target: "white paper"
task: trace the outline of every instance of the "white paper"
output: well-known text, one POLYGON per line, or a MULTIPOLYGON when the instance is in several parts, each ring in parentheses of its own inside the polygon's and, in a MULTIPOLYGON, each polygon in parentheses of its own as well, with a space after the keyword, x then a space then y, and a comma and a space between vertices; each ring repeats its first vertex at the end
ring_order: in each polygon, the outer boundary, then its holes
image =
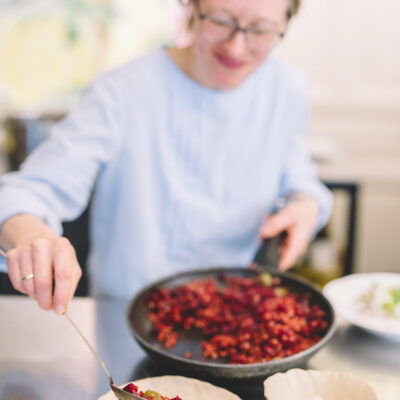
POLYGON ((373 388, 364 381, 350 374, 334 371, 323 371, 311 370, 293 369, 283 373, 278 373, 266 379, 264 383, 264 394, 268 400, 366 400, 378 400, 373 388))

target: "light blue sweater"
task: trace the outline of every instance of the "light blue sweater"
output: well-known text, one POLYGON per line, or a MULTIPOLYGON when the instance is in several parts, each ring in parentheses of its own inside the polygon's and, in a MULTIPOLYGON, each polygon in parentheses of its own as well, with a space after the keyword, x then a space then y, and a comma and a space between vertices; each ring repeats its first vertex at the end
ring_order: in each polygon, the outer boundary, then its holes
POLYGON ((258 230, 278 197, 297 191, 309 193, 318 201, 320 208, 320 227, 327 221, 331 207, 331 194, 318 181, 306 151, 305 140, 308 116, 305 78, 296 69, 271 58, 236 89, 221 91, 202 86, 181 72, 164 50, 160 49, 98 78, 65 120, 55 126, 50 139, 32 153, 19 172, 4 175, 0 182, 0 223, 16 213, 31 213, 42 218, 60 233, 61 221, 74 219, 83 211, 94 188, 91 212, 91 253, 89 261, 93 293, 128 298, 148 282, 175 272, 202 266, 248 266, 258 244, 258 230))

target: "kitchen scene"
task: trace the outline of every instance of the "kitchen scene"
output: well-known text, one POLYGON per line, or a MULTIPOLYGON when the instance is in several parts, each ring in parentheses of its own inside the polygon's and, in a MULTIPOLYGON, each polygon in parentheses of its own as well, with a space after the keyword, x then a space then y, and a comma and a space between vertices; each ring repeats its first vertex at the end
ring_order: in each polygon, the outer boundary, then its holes
POLYGON ((0 400, 211 400, 400 400, 400 249, 397 230, 400 225, 400 103, 399 2, 395 0, 327 0, 0 0, 0 400))

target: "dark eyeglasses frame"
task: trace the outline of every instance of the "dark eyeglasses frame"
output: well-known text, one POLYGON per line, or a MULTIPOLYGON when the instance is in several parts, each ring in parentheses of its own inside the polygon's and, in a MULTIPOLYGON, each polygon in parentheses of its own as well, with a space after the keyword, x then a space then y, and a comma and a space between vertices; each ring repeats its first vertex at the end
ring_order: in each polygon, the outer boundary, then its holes
MULTIPOLYGON (((238 32, 242 32, 245 36, 247 40, 247 33, 256 33, 252 28, 240 26, 238 22, 234 19, 233 20, 233 21, 235 25, 232 25, 232 30, 229 36, 225 39, 220 42, 230 41, 238 32)), ((211 17, 206 13, 201 12, 198 2, 196 2, 198 1, 194 2, 194 9, 199 19, 202 20, 208 19, 212 22, 215 22, 212 17, 211 17)), ((278 31, 272 30, 267 30, 269 31, 264 31, 267 32, 272 33, 277 35, 277 40, 281 39, 285 36, 285 32, 278 31)), ((272 47, 275 43, 275 42, 270 46, 272 47)))

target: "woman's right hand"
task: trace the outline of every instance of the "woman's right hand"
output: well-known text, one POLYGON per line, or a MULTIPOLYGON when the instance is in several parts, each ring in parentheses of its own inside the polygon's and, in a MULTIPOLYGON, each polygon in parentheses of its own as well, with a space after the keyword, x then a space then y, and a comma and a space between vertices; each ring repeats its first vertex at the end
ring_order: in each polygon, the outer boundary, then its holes
POLYGON ((10 218, 3 225, 0 235, 0 243, 7 252, 6 256, 9 277, 14 288, 36 300, 39 306, 46 311, 52 309, 59 313, 64 313, 67 309, 68 304, 74 294, 82 272, 77 259, 75 251, 68 239, 58 236, 41 220, 33 215, 21 214, 10 218), (33 278, 28 278, 33 275, 33 278))

